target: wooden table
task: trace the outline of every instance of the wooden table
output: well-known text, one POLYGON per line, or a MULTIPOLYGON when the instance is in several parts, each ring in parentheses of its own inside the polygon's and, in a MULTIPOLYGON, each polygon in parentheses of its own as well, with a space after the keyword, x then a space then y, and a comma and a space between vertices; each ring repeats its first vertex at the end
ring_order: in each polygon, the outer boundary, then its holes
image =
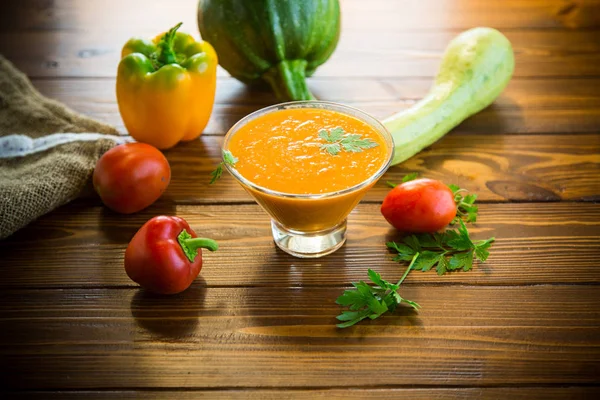
MULTIPOLYGON (((294 259, 273 246, 268 217, 228 175, 216 186, 208 186, 208 175, 217 162, 223 133, 242 116, 276 101, 268 91, 251 91, 220 70, 215 110, 202 138, 166 152, 174 175, 169 189, 157 203, 136 215, 122 216, 106 210, 97 199, 83 199, 58 209, 0 243, 0 353, 3 389, 12 391, 9 398, 234 398, 445 398, 526 399, 591 398, 600 395, 600 180, 600 2, 589 0, 369 0, 343 0, 343 31, 338 50, 308 83, 318 98, 353 105, 382 118, 410 106, 428 91, 446 43, 460 31, 478 25, 497 27, 512 41, 517 58, 514 79, 496 103, 464 123, 435 145, 389 171, 349 217, 349 242, 336 253, 318 260, 294 259), (404 267, 392 262, 384 241, 399 237, 383 219, 378 208, 388 189, 384 181, 397 181, 412 171, 464 187, 480 195, 480 221, 471 229, 475 238, 498 237, 488 262, 469 272, 438 277, 434 272, 410 274, 401 293, 423 305, 419 314, 403 310, 343 331, 334 327, 340 308, 333 302, 351 282, 365 279, 369 266, 391 280, 400 278, 404 267), (135 232, 150 216, 173 213, 187 219, 194 229, 219 241, 222 249, 206 256, 201 276, 184 294, 167 298, 147 295, 128 279, 123 268, 123 250, 135 232)), ((124 131, 115 100, 115 75, 121 46, 131 35, 152 36, 183 19, 185 29, 196 34, 195 1, 104 0, 4 1, 0 19, 0 51, 26 73, 42 93, 124 131)))

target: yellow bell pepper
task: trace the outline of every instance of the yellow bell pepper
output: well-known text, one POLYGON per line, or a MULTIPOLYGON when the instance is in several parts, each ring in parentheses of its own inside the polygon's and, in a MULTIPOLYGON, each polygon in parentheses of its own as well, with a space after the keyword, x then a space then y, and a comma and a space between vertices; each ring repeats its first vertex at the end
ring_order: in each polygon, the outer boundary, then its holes
POLYGON ((129 134, 138 141, 150 144, 160 149, 166 149, 172 147, 181 141, 189 141, 198 137, 207 125, 213 107, 216 85, 217 56, 212 46, 206 41, 195 41, 192 36, 177 31, 181 23, 166 33, 158 36, 152 41, 133 37, 123 47, 117 75, 116 91, 119 110, 129 134))

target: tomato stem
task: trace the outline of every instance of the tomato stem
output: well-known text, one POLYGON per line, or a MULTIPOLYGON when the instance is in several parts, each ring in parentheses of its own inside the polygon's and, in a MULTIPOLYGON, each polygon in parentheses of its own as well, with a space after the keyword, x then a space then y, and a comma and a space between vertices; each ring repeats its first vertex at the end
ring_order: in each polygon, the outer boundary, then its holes
POLYGON ((218 248, 218 243, 212 239, 206 238, 193 238, 184 228, 177 238, 179 243, 184 253, 190 262, 194 262, 195 259, 198 254, 198 250, 202 248, 206 248, 210 251, 216 251, 218 248))

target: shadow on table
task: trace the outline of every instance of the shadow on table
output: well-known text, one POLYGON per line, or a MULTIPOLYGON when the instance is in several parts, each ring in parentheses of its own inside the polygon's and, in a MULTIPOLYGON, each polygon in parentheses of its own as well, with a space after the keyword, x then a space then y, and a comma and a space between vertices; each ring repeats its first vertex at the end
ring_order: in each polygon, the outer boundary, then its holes
MULTIPOLYGON (((280 305, 273 312, 281 314, 279 318, 265 317, 264 308, 250 308, 246 311, 252 316, 252 323, 261 328, 255 328, 262 333, 279 336, 281 340, 285 339, 295 343, 306 341, 314 343, 322 338, 342 336, 351 336, 357 338, 368 335, 369 330, 375 329, 379 331, 401 327, 420 329, 423 323, 417 311, 405 304, 399 305, 393 313, 388 313, 375 320, 365 320, 352 327, 343 329, 334 327, 339 322, 335 317, 346 309, 336 304, 336 300, 344 291, 351 288, 350 281, 359 281, 336 269, 345 269, 344 261, 356 257, 356 253, 344 246, 332 254, 322 258, 310 259, 295 258, 273 245, 273 251, 265 260, 265 265, 277 266, 287 278, 279 277, 287 283, 288 287, 278 287, 273 303, 280 305), (324 277, 320 283, 315 283, 309 276, 318 275, 324 277)), ((364 265, 364 278, 370 266, 364 265)), ((355 272, 348 275, 357 276, 355 272)))
POLYGON ((169 216, 176 215, 176 204, 168 200, 158 199, 156 202, 145 209, 133 214, 121 214, 111 210, 106 207, 102 207, 97 220, 97 225, 102 234, 110 243, 128 244, 138 230, 149 220, 155 216, 162 215, 167 215, 169 216))
POLYGON ((159 295, 140 289, 131 299, 131 313, 135 320, 138 327, 155 339, 160 339, 170 341, 176 341, 187 337, 194 333, 198 327, 200 314, 202 310, 206 293, 206 282, 200 275, 190 287, 181 293, 174 295, 159 295))
POLYGON ((504 134, 527 133, 525 132, 520 132, 524 127, 527 128, 527 123, 523 114, 521 105, 514 99, 505 93, 496 101, 481 111, 468 118, 454 130, 459 133, 492 134, 504 134))

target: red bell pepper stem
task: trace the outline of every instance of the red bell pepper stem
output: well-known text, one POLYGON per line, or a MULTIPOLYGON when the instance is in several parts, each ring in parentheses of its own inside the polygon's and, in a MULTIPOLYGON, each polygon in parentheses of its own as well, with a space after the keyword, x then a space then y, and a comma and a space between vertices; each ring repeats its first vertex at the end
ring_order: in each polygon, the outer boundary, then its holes
POLYGON ((210 251, 215 251, 219 248, 217 242, 211 239, 207 238, 193 238, 184 228, 177 238, 179 243, 184 253, 190 262, 194 262, 195 257, 198 255, 198 249, 202 248, 206 248, 210 251))

